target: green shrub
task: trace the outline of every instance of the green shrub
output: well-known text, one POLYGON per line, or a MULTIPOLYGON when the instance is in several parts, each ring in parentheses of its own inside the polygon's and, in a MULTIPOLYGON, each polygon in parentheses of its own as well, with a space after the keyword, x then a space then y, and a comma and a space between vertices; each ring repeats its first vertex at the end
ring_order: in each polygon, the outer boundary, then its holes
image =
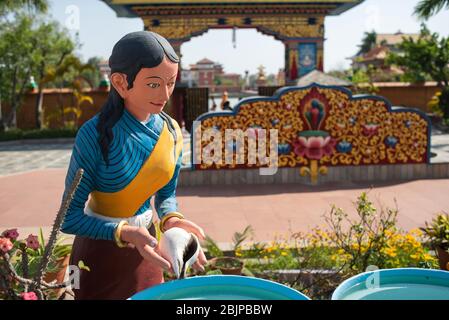
POLYGON ((77 130, 72 128, 63 128, 61 129, 35 129, 29 130, 13 129, 6 131, 0 133, 0 141, 7 141, 27 139, 42 139, 65 138, 72 138, 76 136, 77 130))

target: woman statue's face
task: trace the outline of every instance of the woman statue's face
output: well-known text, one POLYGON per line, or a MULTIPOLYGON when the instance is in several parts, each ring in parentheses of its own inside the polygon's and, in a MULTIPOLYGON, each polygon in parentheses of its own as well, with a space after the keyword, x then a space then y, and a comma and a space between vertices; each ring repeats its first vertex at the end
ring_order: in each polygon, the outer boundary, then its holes
POLYGON ((127 89, 126 75, 115 73, 111 76, 112 84, 124 100, 125 108, 140 121, 144 121, 152 114, 160 113, 169 99, 174 90, 178 68, 178 63, 171 62, 165 55, 160 65, 152 68, 142 68, 137 74, 131 89, 127 89))

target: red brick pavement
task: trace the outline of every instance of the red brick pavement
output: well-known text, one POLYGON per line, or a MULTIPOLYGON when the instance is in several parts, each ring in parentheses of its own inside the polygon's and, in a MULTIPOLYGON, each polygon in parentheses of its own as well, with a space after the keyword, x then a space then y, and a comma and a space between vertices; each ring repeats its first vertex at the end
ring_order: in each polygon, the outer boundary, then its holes
MULTIPOLYGON (((372 183, 374 188, 370 191, 370 185, 349 183, 331 184, 317 187, 297 185, 271 185, 186 187, 177 189, 179 208, 188 218, 202 226, 207 233, 218 242, 230 242, 235 231, 241 231, 248 225, 252 225, 255 230, 255 240, 270 240, 276 235, 285 235, 292 231, 306 231, 316 225, 324 225, 322 215, 329 210, 332 203, 355 214, 352 203, 362 191, 369 191, 370 198, 377 204, 379 199, 383 205, 392 207, 396 198, 399 209, 399 225, 405 229, 420 227, 436 213, 443 210, 449 211, 449 198, 447 194, 449 187, 449 179, 443 180, 423 180, 408 182, 386 183, 372 183)), ((66 169, 46 169, 8 176, 0 177, 0 230, 6 227, 27 227, 50 226, 59 207, 64 185, 66 169)))

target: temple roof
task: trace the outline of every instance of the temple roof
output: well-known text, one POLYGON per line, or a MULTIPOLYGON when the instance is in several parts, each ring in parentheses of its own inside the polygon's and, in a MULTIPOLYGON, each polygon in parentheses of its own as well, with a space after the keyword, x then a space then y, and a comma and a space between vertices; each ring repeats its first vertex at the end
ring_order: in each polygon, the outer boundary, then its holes
POLYGON ((405 37, 406 39, 411 38, 415 41, 419 39, 420 35, 421 34, 413 33, 403 33, 399 31, 400 32, 398 32, 394 34, 377 34, 376 37, 376 44, 381 45, 397 45, 403 42, 405 37))
POLYGON ((202 59, 195 64, 214 64, 215 62, 209 59, 205 58, 202 59))
POLYGON ((324 9, 327 15, 338 15, 363 2, 365 0, 281 0, 247 0, 243 1, 239 0, 228 0, 225 2, 221 0, 102 0, 115 11, 118 17, 137 17, 139 16, 132 7, 142 7, 158 9, 165 8, 172 6, 194 7, 197 8, 203 6, 225 6, 229 7, 236 6, 255 6, 268 5, 291 6, 299 6, 310 9, 324 9))
POLYGON ((301 87, 305 87, 310 85, 314 83, 321 85, 334 86, 351 86, 352 84, 351 82, 332 76, 329 75, 317 70, 313 70, 299 79, 297 80, 296 85, 301 87))

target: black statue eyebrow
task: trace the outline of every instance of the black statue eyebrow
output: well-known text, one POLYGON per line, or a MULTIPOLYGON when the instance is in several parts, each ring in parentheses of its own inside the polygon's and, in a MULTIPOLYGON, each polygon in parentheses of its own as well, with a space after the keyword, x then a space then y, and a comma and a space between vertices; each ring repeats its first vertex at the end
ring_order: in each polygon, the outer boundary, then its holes
POLYGON ((161 77, 155 76, 151 76, 144 78, 146 79, 153 78, 157 78, 163 80, 161 77))
MULTIPOLYGON (((156 78, 162 80, 164 79, 158 76, 149 76, 144 79, 156 78)), ((171 77, 167 79, 170 80, 177 76, 177 74, 176 74, 171 77)))

